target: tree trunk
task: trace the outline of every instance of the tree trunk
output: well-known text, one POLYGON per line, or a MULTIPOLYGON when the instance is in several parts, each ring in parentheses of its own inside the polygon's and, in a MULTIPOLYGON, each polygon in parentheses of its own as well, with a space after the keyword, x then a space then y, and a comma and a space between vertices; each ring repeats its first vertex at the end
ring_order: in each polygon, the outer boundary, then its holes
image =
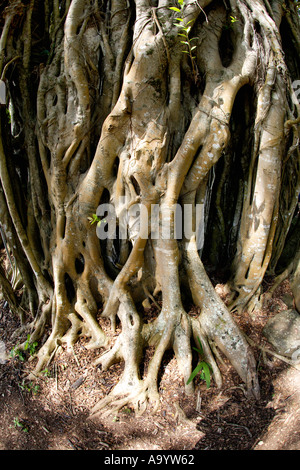
MULTIPOLYGON (((124 371, 117 386, 93 411, 110 405, 118 408, 129 403, 142 412, 149 401, 158 406, 158 374, 165 351, 172 348, 186 384, 192 371, 192 343, 200 339, 207 362, 211 365, 216 385, 221 386, 222 379, 213 350, 215 345, 228 357, 252 396, 259 398, 259 387, 253 354, 229 311, 247 307, 258 292, 268 267, 275 271, 291 225, 299 188, 299 105, 294 81, 300 76, 299 45, 299 21, 295 2, 231 0, 226 1, 186 0, 179 4, 170 0, 48 1, 31 0, 25 5, 16 0, 4 9, 0 50, 8 93, 9 111, 1 115, 0 173, 5 202, 4 213, 12 222, 25 262, 22 266, 24 289, 30 300, 32 341, 41 338, 46 324, 52 325, 51 335, 38 351, 37 373, 45 368, 59 344, 73 345, 82 333, 90 338, 89 348, 99 348, 98 364, 105 370, 118 361, 124 361, 124 371), (225 278, 232 300, 229 310, 218 296, 205 270, 211 263, 225 278), (122 331, 112 344, 101 327, 101 318, 109 318, 112 329, 120 322, 122 331), (144 379, 139 375, 143 348, 154 346, 154 353, 144 379), (141 304, 147 300, 162 302, 155 319, 150 322, 141 304), (190 300, 200 309, 199 317, 190 316, 188 306, 190 300), (11 184, 15 175, 20 186, 16 192, 11 184)), ((193 392, 191 383, 185 386, 187 394, 193 392)))

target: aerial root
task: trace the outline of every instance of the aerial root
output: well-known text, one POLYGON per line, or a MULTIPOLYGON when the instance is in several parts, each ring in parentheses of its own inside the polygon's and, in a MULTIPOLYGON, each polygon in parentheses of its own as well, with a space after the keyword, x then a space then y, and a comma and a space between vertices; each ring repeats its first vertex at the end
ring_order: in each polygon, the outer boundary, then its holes
POLYGON ((155 385, 150 385, 148 379, 144 381, 140 381, 140 386, 127 395, 120 396, 113 390, 109 395, 98 402, 91 411, 91 416, 94 416, 103 410, 107 410, 100 414, 103 417, 113 414, 117 414, 123 407, 128 406, 133 408, 137 416, 142 415, 146 410, 150 403, 152 406, 152 412, 154 413, 158 410, 160 403, 159 394, 155 385))
POLYGON ((13 333, 12 338, 15 338, 21 336, 26 332, 30 332, 30 341, 33 342, 37 341, 41 338, 44 333, 47 321, 50 317, 52 308, 52 300, 42 306, 41 312, 31 323, 23 325, 19 328, 13 333))
POLYGON ((119 336, 116 341, 112 348, 110 350, 106 350, 93 362, 94 366, 101 366, 101 369, 105 371, 106 370, 112 365, 122 360, 121 347, 120 341, 121 343, 120 336, 119 336))
POLYGON ((126 405, 132 407, 137 415, 143 414, 150 404, 154 413, 158 410, 160 400, 157 385, 159 371, 164 353, 170 347, 172 334, 176 326, 166 328, 166 324, 158 326, 156 320, 150 325, 144 325, 144 331, 140 330, 139 334, 133 339, 137 344, 134 349, 139 350, 138 343, 145 345, 155 344, 155 352, 148 366, 147 376, 142 380, 139 377, 139 355, 136 356, 134 361, 127 356, 126 349, 128 349, 128 340, 131 336, 122 331, 112 349, 101 356, 96 363, 101 365, 103 370, 107 370, 111 365, 122 360, 125 362, 123 376, 108 396, 101 400, 92 410, 92 416, 105 408, 109 407, 108 414, 116 413, 126 405))
MULTIPOLYGON (((142 381, 139 377, 138 366, 140 362, 137 356, 134 364, 130 364, 126 358, 126 353, 124 349, 128 348, 127 344, 125 330, 120 334, 111 350, 104 353, 97 359, 96 364, 102 366, 102 370, 106 370, 113 364, 117 362, 124 361, 125 365, 123 374, 120 380, 108 396, 99 401, 92 410, 93 415, 109 407, 107 414, 117 413, 123 406, 129 406, 133 408, 137 415, 141 415, 149 407, 154 414, 160 405, 160 399, 158 389, 158 375, 165 352, 169 349, 173 347, 178 364, 180 370, 186 383, 191 371, 191 365, 192 359, 190 349, 191 330, 185 331, 183 327, 184 323, 177 321, 181 318, 182 310, 179 315, 174 315, 171 320, 164 309, 161 314, 166 316, 158 318, 150 324, 146 324, 135 341, 144 345, 155 346, 155 351, 149 363, 146 377, 142 381), (189 339, 189 346, 185 352, 187 340, 189 339), (189 337, 187 339, 187 333, 190 333, 189 337)), ((186 392, 193 392, 193 385, 189 384, 186 388, 186 392)))

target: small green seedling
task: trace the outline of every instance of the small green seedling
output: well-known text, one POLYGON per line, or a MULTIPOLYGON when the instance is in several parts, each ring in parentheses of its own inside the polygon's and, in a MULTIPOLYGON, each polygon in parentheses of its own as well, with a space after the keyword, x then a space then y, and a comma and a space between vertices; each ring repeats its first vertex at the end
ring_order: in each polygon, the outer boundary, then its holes
POLYGON ((98 214, 92 214, 92 217, 88 217, 88 219, 91 225, 95 224, 93 223, 97 223, 101 222, 101 218, 100 220, 98 216, 96 215, 98 214))
POLYGON ((35 342, 31 343, 30 340, 30 336, 28 333, 27 339, 25 343, 24 348, 25 351, 28 350, 31 356, 35 354, 37 346, 38 346, 38 342, 35 342))
POLYGON ((10 352, 10 357, 15 358, 17 357, 20 361, 25 361, 25 358, 22 351, 16 346, 15 347, 14 346, 10 352))
POLYGON ((51 377, 51 373, 47 367, 46 370, 45 368, 42 372, 41 370, 41 374, 45 375, 43 376, 45 377, 49 377, 47 378, 51 377))
POLYGON ((126 407, 122 409, 122 412, 126 414, 131 414, 132 412, 132 410, 130 408, 126 407))
POLYGON ((21 421, 20 420, 18 417, 15 417, 13 421, 15 428, 19 428, 24 432, 28 432, 29 430, 27 426, 21 421))
POLYGON ((21 361, 25 361, 26 358, 24 352, 27 350, 32 357, 35 353, 38 345, 38 342, 31 342, 30 340, 30 336, 28 333, 26 341, 22 347, 22 349, 20 349, 18 345, 12 348, 10 352, 10 357, 14 358, 16 357, 21 361))
POLYGON ((237 22, 238 20, 236 17, 232 16, 230 16, 230 20, 232 24, 237 22))
POLYGON ((191 38, 190 34, 194 21, 195 20, 191 20, 186 23, 182 17, 183 15, 182 14, 186 4, 185 0, 178 0, 179 7, 169 7, 170 10, 180 13, 181 17, 176 17, 175 20, 174 25, 179 28, 178 36, 184 38, 180 42, 185 46, 182 52, 186 54, 190 57, 194 79, 197 81, 197 71, 195 51, 197 49, 197 45, 194 44, 194 41, 197 41, 197 38, 191 38))
POLYGON ((31 382, 27 383, 26 384, 24 379, 20 385, 19 383, 19 386, 22 391, 26 391, 30 393, 34 393, 32 394, 35 395, 38 393, 40 387, 36 383, 35 385, 31 382))
MULTIPOLYGON (((207 362, 203 361, 200 361, 192 372, 187 382, 187 385, 192 382, 198 373, 200 373, 200 378, 206 382, 207 388, 210 388, 211 379, 211 375, 210 366, 207 362)), ((200 344, 200 349, 193 347, 194 350, 197 351, 200 356, 203 356, 203 350, 201 342, 198 336, 199 346, 200 344)))
POLYGON ((95 224, 96 222, 97 224, 97 225, 99 228, 101 224, 106 224, 107 222, 107 220, 105 218, 101 219, 96 215, 98 214, 92 214, 92 217, 88 217, 88 219, 91 225, 95 224))

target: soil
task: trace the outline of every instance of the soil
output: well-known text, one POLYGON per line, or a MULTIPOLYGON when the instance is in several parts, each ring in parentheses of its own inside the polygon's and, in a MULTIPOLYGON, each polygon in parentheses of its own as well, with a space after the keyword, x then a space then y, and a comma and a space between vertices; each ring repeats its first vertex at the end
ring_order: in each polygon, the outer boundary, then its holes
MULTIPOLYGON (((88 351, 83 337, 75 346, 73 352, 61 349, 43 376, 33 381, 26 380, 28 373, 34 369, 35 360, 28 349, 25 353, 26 361, 18 355, 9 358, 9 354, 17 345, 17 341, 26 340, 26 334, 17 340, 12 335, 20 326, 2 301, 0 305, 0 339, 5 345, 8 357, 7 363, 0 362, 0 450, 101 450, 105 451, 132 450, 180 451, 217 450, 300 450, 300 371, 269 354, 265 356, 259 347, 254 348, 261 388, 261 400, 257 402, 247 398, 244 387, 236 373, 224 357, 219 365, 225 380, 221 389, 216 388, 212 379, 211 386, 207 388, 205 381, 198 376, 195 381, 195 394, 191 397, 185 397, 183 380, 177 368, 176 361, 172 353, 165 354, 161 372, 159 386, 161 405, 155 415, 149 409, 141 416, 136 416, 132 409, 125 407, 116 415, 106 415, 102 413, 92 416, 90 412, 93 406, 110 391, 117 382, 123 365, 115 365, 106 372, 101 371, 92 364, 100 351, 88 351)), ((245 333, 258 345, 268 345, 262 334, 262 330, 268 319, 278 311, 287 309, 290 297, 290 289, 288 279, 275 292, 272 299, 251 314, 236 315, 235 319, 245 333)), ((216 288, 222 296, 223 286, 219 284, 216 288)), ((145 363, 151 355, 151 351, 146 351, 145 363)))

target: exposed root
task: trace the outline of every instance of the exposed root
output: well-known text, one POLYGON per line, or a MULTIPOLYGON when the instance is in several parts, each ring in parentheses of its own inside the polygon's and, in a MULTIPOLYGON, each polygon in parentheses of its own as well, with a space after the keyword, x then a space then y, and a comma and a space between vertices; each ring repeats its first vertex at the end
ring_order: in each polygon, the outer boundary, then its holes
POLYGON ((228 358, 248 388, 249 395, 259 399, 260 395, 256 367, 253 355, 246 340, 231 316, 229 312, 215 291, 207 275, 197 252, 195 238, 192 238, 190 242, 186 247, 186 253, 185 266, 189 277, 192 294, 195 303, 201 307, 201 313, 199 319, 203 331, 207 337, 213 340, 216 345, 228 358))
POLYGON ((189 420, 184 412, 180 406, 179 402, 175 402, 174 405, 175 410, 175 414, 174 419, 178 422, 182 423, 184 425, 191 425, 191 421, 189 420))
POLYGON ((38 360, 37 364, 34 370, 34 376, 38 376, 42 371, 48 367, 61 345, 61 341, 56 337, 52 334, 41 348, 36 356, 38 360))
MULTIPOLYGON (((147 1, 109 3, 74 0, 70 2, 48 2, 49 39, 55 37, 48 60, 38 65, 30 54, 41 41, 31 42, 32 33, 39 31, 29 13, 23 23, 27 27, 15 36, 13 25, 8 42, 8 18, 1 36, 1 58, 8 58, 14 48, 24 52, 23 67, 12 75, 15 86, 7 87, 11 106, 21 110, 4 129, 17 128, 26 157, 16 160, 16 174, 27 175, 17 194, 12 190, 11 177, 12 168, 6 146, 0 145, 1 184, 7 207, 24 260, 22 276, 28 291, 30 311, 34 311, 34 298, 40 308, 31 328, 31 341, 41 339, 47 323, 53 331, 37 355, 36 375, 47 367, 63 343, 71 349, 81 335, 91 338, 86 349, 111 347, 94 362, 105 371, 116 362, 124 362, 124 370, 118 385, 93 409, 92 415, 107 407, 114 413, 127 404, 140 413, 151 403, 155 411, 159 407, 158 376, 165 351, 173 348, 185 385, 192 372, 192 341, 201 343, 204 359, 211 366, 216 386, 223 385, 216 352, 221 351, 229 360, 246 386, 249 394, 259 399, 259 388, 254 358, 248 343, 208 278, 199 255, 194 236, 184 234, 184 241, 179 243, 174 235, 176 225, 172 207, 192 204, 195 216, 197 200, 203 201, 202 221, 193 222, 193 234, 201 227, 205 251, 206 223, 217 215, 222 245, 236 253, 232 263, 232 310, 255 305, 257 293, 272 256, 280 217, 285 220, 288 210, 282 212, 279 198, 284 196, 284 157, 296 160, 290 168, 299 169, 297 153, 299 118, 288 102, 288 75, 280 37, 280 27, 270 17, 269 2, 230 1, 211 4, 205 23, 197 18, 211 2, 188 1, 183 13, 182 24, 191 25, 197 39, 192 65, 185 56, 169 7, 153 9, 147 1), (104 199, 114 206, 118 236, 104 249, 88 221, 104 199), (238 124, 233 111, 239 91, 252 87, 253 103, 244 114, 253 113, 244 123, 245 146, 231 138, 238 124), (222 198, 233 159, 223 165, 222 158, 232 154, 238 161, 238 183, 229 199, 237 206, 227 223, 222 198), (145 324, 137 306, 148 296, 155 304, 154 287, 162 292, 162 305, 153 321, 145 324), (122 330, 112 346, 97 320, 99 304, 103 306, 102 318, 109 318, 113 331, 118 317, 122 330), (162 212, 156 227, 158 237, 147 238, 153 228, 148 227, 144 238, 139 232, 150 218, 152 205, 165 206, 171 213, 162 212), (198 318, 190 318, 181 299, 183 270, 194 303, 201 311, 198 318), (154 351, 145 378, 139 377, 143 348, 153 345, 154 351), (36 66, 36 107, 30 102, 32 65, 36 66), (214 198, 208 182, 213 171, 220 188, 214 198), (125 242, 120 235, 124 211, 129 218, 125 242), (232 56, 224 45, 223 35, 232 37, 232 56), (190 82, 194 59, 199 73, 199 80, 190 82), (164 218, 170 222, 170 236, 162 237, 164 218), (234 232, 230 243, 225 231, 230 225, 234 232), (118 28, 118 13, 122 11, 125 22, 118 28), (286 134, 293 127, 293 145, 286 134), (139 204, 140 215, 133 215, 133 207, 139 204), (155 287, 144 284, 148 274, 155 287), (58 12, 52 11, 53 4, 61 4, 58 12), (135 286, 143 295, 136 299, 135 286), (237 20, 228 25, 230 14, 237 20), (142 219, 142 208, 146 208, 146 218, 142 219)), ((299 266, 292 284, 296 306, 299 310, 299 266)), ((193 393, 193 383, 185 386, 186 394, 193 393)), ((12 132, 7 141, 17 142, 12 132)), ((298 182, 291 183, 294 193, 298 182)))
POLYGON ((158 410, 160 403, 160 398, 156 387, 151 384, 147 381, 141 381, 138 387, 130 393, 121 396, 118 391, 118 385, 115 392, 114 389, 109 395, 102 400, 90 411, 93 416, 103 410, 106 410, 101 416, 118 413, 123 407, 128 406, 133 407, 137 415, 142 415, 146 410, 150 403, 153 414, 158 410))
MULTIPOLYGON (((169 241, 169 248, 163 250, 156 248, 156 252, 160 273, 164 277, 162 282, 163 306, 155 320, 144 325, 136 310, 131 298, 124 289, 118 294, 119 302, 118 315, 122 324, 122 331, 111 349, 103 354, 97 359, 96 364, 102 366, 104 371, 117 362, 124 361, 124 369, 121 379, 108 396, 99 402, 92 411, 92 415, 109 406, 109 413, 116 413, 124 406, 132 406, 137 413, 142 413, 150 403, 155 411, 159 405, 158 383, 158 375, 164 354, 170 347, 174 350, 179 369, 186 385, 192 371, 192 360, 191 343, 192 337, 197 345, 200 339, 205 361, 212 367, 214 381, 219 388, 222 384, 222 377, 210 344, 212 341, 230 360, 244 382, 250 395, 259 398, 259 390, 254 359, 247 342, 230 315, 227 309, 216 293, 206 273, 198 255, 194 238, 186 245, 185 266, 194 302, 201 307, 201 315, 197 318, 190 318, 181 306, 180 291, 177 287, 178 278, 177 261, 173 262, 176 252, 174 241, 169 241), (155 346, 155 351, 149 364, 146 377, 141 381, 139 370, 139 366, 144 346, 155 346)), ((192 382, 184 387, 187 394, 192 394, 194 390, 192 382)))
MULTIPOLYGON (((158 375, 164 354, 169 348, 173 348, 181 371, 184 378, 185 384, 191 373, 191 356, 190 337, 186 333, 191 331, 189 327, 185 332, 184 323, 186 327, 188 323, 187 316, 183 322, 181 314, 171 315, 163 309, 157 319, 153 322, 149 324, 144 324, 143 329, 136 338, 135 343, 131 343, 125 321, 125 328, 119 336, 111 350, 103 354, 96 362, 99 365, 105 370, 116 362, 124 360, 125 365, 123 374, 119 382, 107 397, 102 400, 96 405, 92 411, 93 414, 103 409, 108 406, 110 407, 110 414, 116 412, 125 405, 132 406, 138 414, 143 413, 150 404, 153 412, 157 410, 160 402, 158 390, 158 375), (155 352, 148 366, 147 375, 143 380, 140 379, 138 367, 141 354, 141 345, 145 346, 150 345, 155 346, 155 352)), ((193 385, 191 384, 185 388, 187 393, 192 393, 193 389, 193 385)), ((123 320, 126 313, 127 312, 123 312, 123 320)))
POLYGON ((246 338, 249 343, 252 346, 262 351, 264 355, 269 354, 280 360, 293 367, 297 370, 300 371, 300 359, 296 359, 294 360, 287 357, 279 354, 266 347, 260 345, 256 343, 250 338, 247 336, 246 338))

